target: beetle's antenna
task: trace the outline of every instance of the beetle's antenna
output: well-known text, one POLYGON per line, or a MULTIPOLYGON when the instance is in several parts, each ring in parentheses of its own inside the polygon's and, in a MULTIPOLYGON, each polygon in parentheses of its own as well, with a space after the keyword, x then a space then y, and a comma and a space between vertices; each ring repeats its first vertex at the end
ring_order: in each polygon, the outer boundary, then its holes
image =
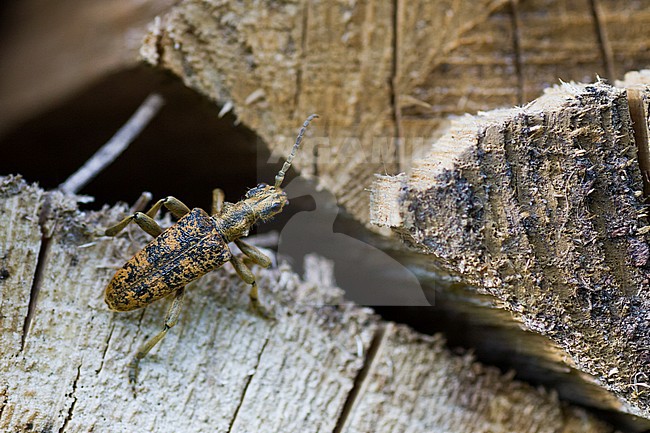
POLYGON ((307 128, 312 120, 319 117, 317 114, 312 114, 305 120, 299 132, 294 145, 282 168, 276 176, 275 179, 275 188, 279 188, 283 181, 286 173, 291 166, 293 160, 302 140, 304 134, 307 128))

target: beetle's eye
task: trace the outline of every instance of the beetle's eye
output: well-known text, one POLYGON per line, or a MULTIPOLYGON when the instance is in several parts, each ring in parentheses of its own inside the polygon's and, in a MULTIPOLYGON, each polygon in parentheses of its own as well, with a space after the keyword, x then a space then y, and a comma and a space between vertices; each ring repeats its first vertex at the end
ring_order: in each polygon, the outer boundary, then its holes
POLYGON ((281 203, 277 202, 271 206, 271 211, 275 212, 279 212, 280 211, 282 207, 281 203))

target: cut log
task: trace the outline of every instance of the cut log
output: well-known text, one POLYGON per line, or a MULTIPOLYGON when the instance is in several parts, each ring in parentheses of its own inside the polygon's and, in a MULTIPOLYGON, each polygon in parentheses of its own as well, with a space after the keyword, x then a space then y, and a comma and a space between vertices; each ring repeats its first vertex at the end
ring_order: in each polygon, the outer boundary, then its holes
POLYGON ((433 431, 552 432, 613 432, 612 428, 580 409, 561 403, 555 395, 513 380, 495 369, 477 364, 470 355, 455 355, 448 351, 441 336, 430 337, 377 319, 371 312, 342 301, 340 290, 332 286, 330 265, 313 256, 307 261, 304 281, 284 265, 269 270, 255 269, 265 302, 275 310, 277 321, 263 320, 247 310, 247 287, 227 268, 211 273, 189 289, 180 322, 144 361, 134 397, 126 376, 127 363, 140 342, 160 330, 167 304, 160 301, 143 310, 127 313, 110 313, 103 301, 103 290, 114 272, 146 239, 137 229, 117 238, 94 237, 95 228, 113 223, 127 211, 121 207, 88 213, 77 211, 73 198, 57 192, 45 192, 14 177, 0 179, 0 312, 0 430, 13 432, 58 431, 244 432, 249 431, 356 432, 433 431))
MULTIPOLYGON (((524 102, 556 79, 582 79, 595 73, 610 77, 647 63, 649 1, 639 1, 621 8, 619 3, 602 0, 573 2, 560 1, 404 2, 323 2, 262 2, 244 6, 236 2, 196 1, 183 1, 154 24, 142 52, 148 61, 173 71, 200 93, 233 108, 243 122, 251 126, 282 156, 294 137, 282 137, 312 110, 323 115, 309 146, 296 164, 306 174, 317 174, 358 221, 369 221, 367 189, 376 173, 393 173, 410 168, 411 158, 441 133, 442 116, 524 102)), ((12 324, 1 334, 27 351, 34 339, 48 333, 39 322, 39 281, 49 277, 50 291, 60 275, 45 277, 57 268, 91 287, 97 298, 87 302, 95 312, 102 311, 100 277, 79 277, 71 264, 57 262, 52 253, 76 262, 80 258, 62 253, 49 227, 57 218, 44 219, 45 236, 40 236, 36 222, 41 214, 37 207, 23 214, 32 225, 21 228, 35 240, 6 261, 12 266, 0 271, 0 283, 18 274, 22 285, 15 304, 2 305, 0 320, 12 324)), ((58 56, 64 49, 27 49, 31 45, 11 42, 4 45, 18 53, 56 53, 56 67, 48 69, 39 54, 32 58, 30 72, 48 71, 47 80, 24 72, 28 69, 12 56, 2 56, 4 76, 16 78, 9 87, 3 85, 0 100, 7 102, 6 89, 26 95, 27 109, 0 110, 0 115, 26 116, 86 84, 69 73, 71 64, 89 67, 88 77, 100 77, 105 70, 132 64, 119 42, 108 50, 90 49, 85 62, 74 56, 58 56), (120 61, 96 62, 96 56, 120 61)), ((496 289, 501 270, 516 280, 519 273, 509 271, 510 262, 497 269, 488 292, 506 299, 506 305, 522 310, 527 328, 551 335, 543 326, 554 322, 560 331, 575 329, 553 314, 566 312, 561 308, 551 309, 548 318, 541 304, 526 305, 539 297, 515 299, 507 294, 516 281, 496 289)), ((617 318, 627 318, 647 312, 647 289, 634 298, 615 287, 611 299, 600 299, 611 292, 580 291, 585 314, 596 317, 589 324, 598 324, 600 301, 613 309, 604 330, 609 330, 617 318)), ((646 399, 648 382, 643 369, 626 383, 617 365, 608 371, 607 388, 621 390, 625 404, 608 402, 606 406, 639 413, 635 398, 646 399)), ((68 396, 56 393, 58 408, 38 412, 56 424, 85 403, 78 403, 74 377, 65 377, 68 396)), ((18 407, 32 414, 25 400, 16 407, 16 394, 0 387, 0 419, 18 425, 19 416, 8 418, 18 407)), ((582 353, 566 355, 569 363, 584 372, 594 368, 601 381, 603 370, 589 351, 583 360, 582 353)), ((125 361, 133 347, 112 349, 116 342, 110 337, 111 344, 92 343, 108 352, 107 364, 125 361)), ((648 323, 642 319, 634 332, 634 323, 622 322, 621 328, 643 349, 648 323)), ((401 201, 393 201, 390 213, 371 207, 372 214, 390 216, 384 223, 395 227, 402 223, 401 201)), ((29 36, 46 43, 58 40, 45 25, 23 26, 29 36), (46 27, 47 36, 36 32, 46 27)), ((457 271, 446 262, 434 258, 432 265, 452 273, 467 285, 484 277, 457 271)), ((118 19, 107 40, 115 42, 118 35, 146 14, 128 13, 129 23, 118 19)), ((8 370, 16 358, 30 372, 40 357, 1 357, 8 370)), ((559 344, 574 336, 578 345, 597 340, 591 328, 578 328, 588 336, 566 334, 559 344)), ((57 20, 39 3, 37 10, 42 23, 52 19, 68 29, 69 18, 57 20)), ((165 306, 158 306, 147 330, 146 336, 158 329, 165 306)), ((145 423, 159 413, 126 405, 145 423)), ((96 22, 93 6, 80 12, 75 22, 96 22)), ((647 253, 641 242, 629 254, 640 264, 647 253)), ((397 195, 406 181, 392 179, 388 189, 397 195)), ((71 316, 65 323, 72 326, 90 317, 71 316)), ((635 360, 633 355, 622 353, 622 365, 635 360)), ((353 417, 347 416, 338 425, 352 425, 353 417)), ((61 217, 68 218, 75 213, 70 205, 61 217)), ((194 403, 193 389, 183 404, 194 403)), ((195 322, 212 330, 215 323, 195 322)), ((586 252, 597 244, 580 245, 586 252)), ((120 415, 100 415, 111 421, 120 415)), ((418 260, 431 259, 432 255, 422 254, 418 260)), ((168 363, 160 361, 159 375, 168 363)), ((528 287, 514 294, 526 296, 528 287)), ((88 338, 84 327, 78 338, 88 338)), ((31 385, 39 381, 26 374, 31 385)), ((197 404, 204 412, 214 408, 197 404)), ((89 377, 79 368, 80 379, 89 377)), ((52 292, 55 303, 61 292, 52 292)), ((64 304, 59 310, 71 315, 64 304)), ((514 260, 512 270, 522 264, 514 260)), ((24 428, 35 425, 28 419, 24 428)), ((106 330, 104 321, 96 327, 106 330)), ((568 185, 577 179, 564 179, 568 185)), ((520 250, 519 260, 527 253, 520 250)))
MULTIPOLYGON (((640 132, 635 135, 625 90, 599 83, 592 85, 564 84, 523 108, 486 112, 478 116, 464 118, 433 146, 427 156, 415 162, 411 175, 378 178, 374 187, 371 210, 375 222, 390 227, 442 269, 457 276, 463 284, 493 295, 528 329, 548 336, 567 353, 566 363, 586 373, 620 399, 615 408, 650 419, 650 394, 647 380, 650 374, 650 258, 648 213, 634 135, 648 138, 646 121, 635 124, 640 132)), ((635 89, 644 96, 649 89, 635 89)))
MULTIPOLYGON (((273 8, 263 2, 250 9, 229 2, 217 4, 184 2, 156 23, 141 52, 150 63, 169 69, 182 78, 185 83, 218 102, 232 105, 237 115, 281 155, 291 139, 277 134, 288 130, 307 113, 317 111, 322 117, 296 166, 305 174, 315 174, 357 221, 368 222, 370 214, 392 218, 396 215, 369 207, 365 191, 376 173, 394 173, 411 167, 411 159, 440 133, 443 115, 525 102, 559 79, 584 79, 591 74, 616 76, 629 59, 644 61, 646 38, 634 36, 644 32, 638 25, 649 13, 648 5, 639 3, 631 10, 622 11, 612 2, 554 2, 542 5, 537 2, 460 2, 450 6, 428 2, 405 5, 398 1, 392 14, 389 6, 372 3, 356 4, 340 16, 338 9, 312 3, 273 8), (260 29, 273 28, 273 36, 259 41, 260 29), (388 31, 375 29, 393 29, 393 39, 384 37, 388 31), (450 8, 442 19, 441 9, 450 8), (622 38, 613 43, 612 35, 622 38), (625 31, 627 25, 636 32, 625 31)), ((623 379, 615 366, 596 372, 593 367, 585 369, 583 363, 600 363, 595 352, 592 359, 577 364, 579 371, 594 373, 610 390, 612 381, 620 392, 636 400, 636 393, 644 394, 645 379, 625 381, 638 371, 623 379)), ((604 397, 603 407, 647 415, 647 411, 632 403, 604 397)), ((546 335, 544 316, 537 307, 534 314, 528 315, 526 328, 546 335)), ((530 308, 523 288, 509 299, 519 310, 530 308)), ((627 332, 642 324, 643 307, 631 301, 638 323, 630 324, 627 332)), ((461 283, 480 286, 491 276, 470 279, 461 273, 461 283)), ((440 258, 432 266, 457 272, 440 258)), ((450 163, 458 150, 453 140, 449 143, 450 163)), ((386 200, 386 205, 396 209, 402 202, 386 200)), ((636 253, 639 261, 645 256, 642 245, 636 253)), ((466 249, 475 246, 471 239, 464 239, 466 249)), ((469 225, 476 215, 468 214, 463 216, 469 225)), ((391 189, 399 191, 402 186, 392 180, 391 189)), ((525 244, 516 259, 525 259, 525 244)), ((548 313, 550 317, 564 312, 563 308, 548 313)), ((566 338, 577 342, 581 339, 567 333, 566 338)), ((555 202, 564 191, 553 191, 555 202)), ((496 289, 501 280, 487 281, 496 289)), ((643 360, 635 354, 627 362, 643 360)), ((589 250, 591 239, 581 239, 589 250)), ((583 180, 570 178, 569 183, 583 180)))
POLYGON ((272 2, 244 3, 188 0, 177 5, 154 24, 140 53, 152 64, 171 70, 192 88, 223 105, 231 106, 240 120, 258 133, 278 155, 284 155, 292 137, 286 135, 306 116, 315 111, 322 116, 296 165, 303 175, 316 175, 358 221, 369 222, 367 192, 375 173, 395 174, 409 167, 413 156, 446 126, 445 116, 525 103, 559 79, 583 81, 599 76, 618 77, 623 67, 639 69, 648 64, 650 29, 642 24, 650 17, 650 1, 635 2, 631 8, 620 8, 615 1, 527 1, 493 0, 453 2, 444 1, 386 2, 299 2, 279 4, 272 2))
MULTIPOLYGON (((650 0, 636 1, 623 7, 615 1, 516 0, 375 2, 260 2, 246 6, 237 2, 152 0, 147 2, 66 0, 53 6, 34 0, 26 0, 4 7, 3 43, 0 47, 0 135, 22 122, 61 104, 113 73, 132 69, 137 63, 136 52, 148 21, 160 13, 162 19, 155 21, 142 54, 150 62, 171 69, 196 90, 223 105, 231 102, 240 119, 263 137, 280 155, 285 153, 290 128, 312 111, 321 113, 319 152, 296 162, 303 173, 316 174, 359 221, 368 222, 366 192, 374 173, 395 173, 410 166, 411 159, 446 123, 445 116, 525 103, 559 80, 592 81, 596 74, 613 79, 628 71, 648 66, 650 31, 650 0)), ((130 91, 127 72, 110 85, 118 92, 130 91)), ((97 105, 104 106, 106 101, 97 97, 97 105)))
MULTIPOLYGON (((487 19, 492 11, 509 3, 504 0, 486 0, 479 2, 433 3, 424 1, 395 8, 393 3, 375 1, 338 7, 328 3, 305 2, 277 7, 263 2, 251 7, 231 2, 186 2, 173 9, 157 23, 142 49, 143 57, 149 62, 169 69, 182 78, 187 85, 223 104, 231 104, 239 118, 253 129, 278 153, 284 154, 289 138, 284 136, 307 114, 315 111, 322 115, 314 137, 306 145, 312 149, 303 152, 297 166, 303 174, 316 176, 356 218, 363 222, 368 220, 368 195, 364 192, 377 172, 395 172, 401 164, 398 158, 412 150, 404 148, 394 138, 401 135, 397 121, 402 106, 418 105, 418 97, 410 95, 416 85, 421 84, 432 70, 444 63, 446 54, 459 45, 461 36, 487 19), (405 101, 394 104, 403 95, 405 101)), ((490 83, 479 87, 491 95, 493 87, 490 83)), ((437 101, 422 101, 423 105, 445 105, 437 101)))

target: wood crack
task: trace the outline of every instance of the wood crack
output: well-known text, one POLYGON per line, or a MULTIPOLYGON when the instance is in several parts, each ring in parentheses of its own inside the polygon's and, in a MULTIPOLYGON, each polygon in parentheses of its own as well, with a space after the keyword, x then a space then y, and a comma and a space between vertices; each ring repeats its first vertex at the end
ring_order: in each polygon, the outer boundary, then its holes
POLYGON ((2 397, 2 401, 0 405, 0 419, 1 421, 7 402, 7 390, 5 387, 2 391, 2 394, 1 392, 0 397, 2 397))
POLYGON ((266 347, 270 340, 270 335, 267 335, 265 340, 258 355, 256 363, 253 369, 252 374, 249 375, 242 392, 241 398, 233 414, 233 416, 228 428, 227 432, 231 433, 234 425, 237 419, 238 414, 244 402, 248 388, 252 380, 256 373, 260 363, 266 347))
POLYGON ((75 378, 72 384, 72 390, 70 394, 73 400, 69 408, 65 419, 63 424, 59 430, 59 433, 64 433, 69 422, 72 419, 74 408, 77 402, 77 398, 76 394, 77 384, 80 377, 81 363, 77 366, 77 373, 75 378))
POLYGON ((361 396, 361 391, 366 382, 366 379, 372 367, 384 339, 386 333, 386 329, 384 325, 379 325, 376 330, 370 343, 364 363, 362 367, 359 371, 352 387, 345 401, 334 429, 332 433, 341 433, 346 424, 355 405, 361 396))
POLYGON ((115 328, 115 324, 113 323, 110 330, 108 337, 107 337, 104 349, 102 353, 102 356, 99 368, 96 371, 97 375, 98 374, 102 371, 105 359, 110 343, 115 328))
POLYGON ((404 144, 401 140, 402 136, 400 96, 399 56, 399 49, 401 42, 399 39, 399 31, 402 20, 400 18, 401 4, 400 0, 393 0, 392 45, 392 58, 390 88, 390 102, 393 111, 394 133, 395 159, 400 172, 405 170, 406 161, 407 159, 405 153, 404 144))
POLYGON ((608 78, 613 80, 615 78, 614 63, 611 45, 606 33, 605 27, 602 21, 602 14, 597 0, 591 0, 589 2, 594 23, 598 44, 600 50, 604 68, 608 74, 608 78))
POLYGON ((520 19, 517 4, 517 0, 510 0, 510 6, 511 26, 513 37, 513 45, 515 69, 517 84, 517 104, 521 105, 524 104, 524 88, 523 67, 521 51, 520 19))
POLYGON ((20 353, 24 351, 26 341, 33 321, 40 289, 44 274, 45 261, 49 251, 50 238, 43 235, 41 239, 41 242, 37 258, 37 261, 30 291, 27 313, 25 317, 21 339, 20 353))
POLYGON ((302 22, 301 45, 301 49, 299 55, 298 67, 296 71, 296 87, 294 97, 294 117, 296 119, 300 96, 302 92, 303 68, 305 62, 307 45, 309 18, 309 3, 306 3, 303 10, 302 22))

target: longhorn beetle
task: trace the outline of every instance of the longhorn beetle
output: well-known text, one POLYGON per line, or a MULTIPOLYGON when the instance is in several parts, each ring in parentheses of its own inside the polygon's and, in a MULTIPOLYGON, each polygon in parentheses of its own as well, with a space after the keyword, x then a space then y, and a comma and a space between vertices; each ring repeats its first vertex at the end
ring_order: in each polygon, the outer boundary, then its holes
POLYGON ((234 203, 224 202, 224 192, 217 188, 213 192, 212 217, 200 208, 190 209, 176 198, 169 196, 156 202, 147 213, 137 212, 104 231, 106 236, 115 236, 132 221, 154 238, 151 242, 129 260, 115 274, 105 290, 105 301, 112 311, 130 311, 144 307, 163 297, 173 295, 173 301, 166 315, 163 329, 139 348, 129 364, 129 381, 135 386, 140 362, 178 321, 186 285, 205 274, 230 262, 241 279, 252 286, 249 293, 251 306, 258 314, 269 318, 267 310, 260 304, 255 277, 240 257, 234 256, 227 245, 233 241, 251 261, 265 267, 270 266, 271 260, 255 247, 244 242, 240 238, 247 236, 251 227, 258 221, 267 221, 280 212, 288 202, 286 194, 280 187, 300 145, 304 134, 310 122, 319 116, 312 114, 305 120, 289 155, 276 177, 274 187, 263 183, 249 190, 241 201, 234 203), (164 231, 153 219, 162 206, 180 220, 164 231))

